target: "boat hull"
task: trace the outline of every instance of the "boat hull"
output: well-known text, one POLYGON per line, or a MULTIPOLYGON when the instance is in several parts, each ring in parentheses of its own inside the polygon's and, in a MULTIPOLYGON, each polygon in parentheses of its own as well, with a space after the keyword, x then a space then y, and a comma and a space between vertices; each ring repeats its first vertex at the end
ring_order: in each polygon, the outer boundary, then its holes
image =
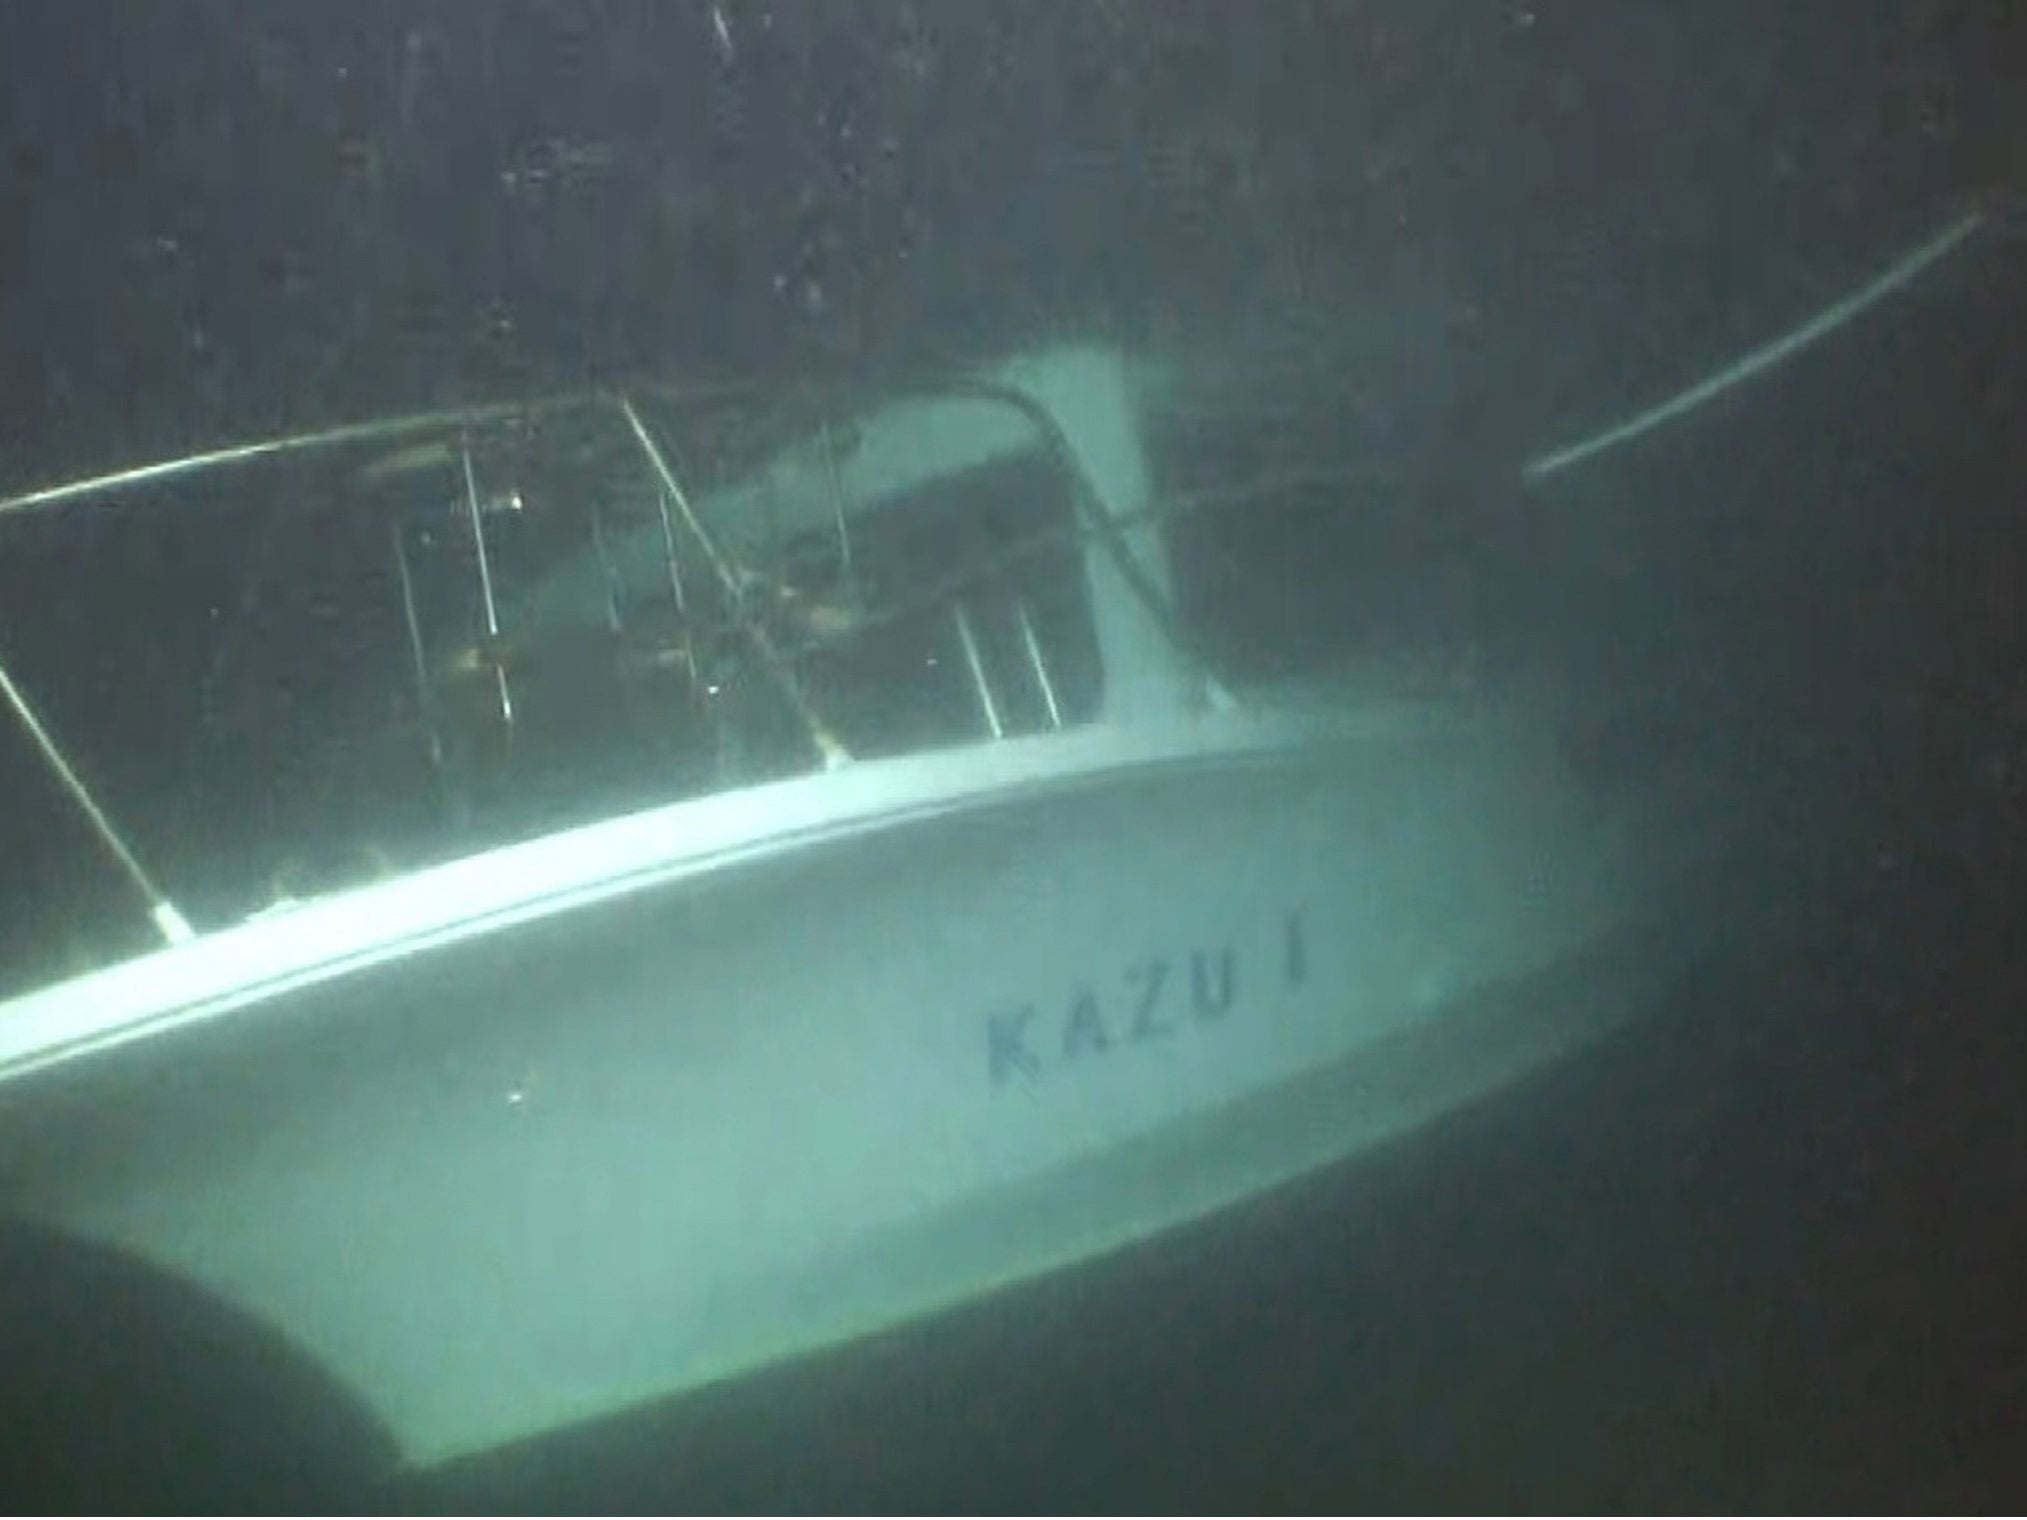
MULTIPOLYGON (((22 1063, 0 1089, 7 1208, 189 1279, 296 1343, 376 1412, 410 1464, 433 1464, 832 1344, 1172 1226, 1447 1111, 1574 1049, 1637 1009, 1651 960, 1632 934, 1660 870, 1637 825, 1574 788, 1540 734, 1399 714, 1345 725, 1208 714, 1154 735, 1056 734, 903 763, 947 772, 935 802, 845 810, 819 826, 766 830, 835 778, 809 777, 745 796, 753 837, 586 898, 556 895, 463 933, 419 935, 399 955, 341 958, 200 1017, 164 1017, 56 1060, 22 1063)), ((476 889, 470 861, 434 880, 440 894, 476 889)), ((653 821, 680 840, 682 807, 653 821)))

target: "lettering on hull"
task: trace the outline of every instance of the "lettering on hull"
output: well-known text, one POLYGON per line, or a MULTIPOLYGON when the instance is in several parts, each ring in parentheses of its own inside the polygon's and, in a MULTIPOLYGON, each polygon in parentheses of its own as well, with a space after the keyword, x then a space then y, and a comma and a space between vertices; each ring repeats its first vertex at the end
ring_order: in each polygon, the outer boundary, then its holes
POLYGON ((1193 1030, 1217 1025, 1303 987, 1309 974, 1307 940, 1301 911, 1287 913, 1272 945, 1215 945, 1127 962, 1108 976, 1088 978, 1059 1000, 1029 1002, 989 1013, 985 1027, 986 1063, 991 1086, 1041 1079, 1052 1072, 1129 1051, 1136 1047, 1186 1036, 1193 1030))

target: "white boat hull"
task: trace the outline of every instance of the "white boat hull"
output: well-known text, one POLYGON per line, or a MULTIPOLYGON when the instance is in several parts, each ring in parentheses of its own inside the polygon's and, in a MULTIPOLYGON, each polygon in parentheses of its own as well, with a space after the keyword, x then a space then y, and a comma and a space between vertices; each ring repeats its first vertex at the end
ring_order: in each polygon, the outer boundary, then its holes
POLYGON ((555 841, 538 842, 216 936, 15 1005, 23 1052, 0 1088, 7 1207, 40 1223, 137 1254, 289 1337, 374 1410, 411 1464, 431 1464, 830 1344, 1173 1225, 1469 1101, 1570 1050, 1637 1009, 1633 961, 1567 980, 1637 920, 1657 870, 1631 820, 1602 814, 1525 731, 1401 711, 1351 721, 1218 713, 1136 732, 1101 728, 855 767, 587 830, 640 856, 589 891, 555 841), (271 959, 253 993, 205 990, 174 959, 235 954, 271 959), (107 1011, 180 977, 189 989, 123 1021, 107 1011), (88 1008, 99 1033, 64 1042, 50 1030, 88 1008), (550 879, 538 892, 511 883, 530 857, 550 879))

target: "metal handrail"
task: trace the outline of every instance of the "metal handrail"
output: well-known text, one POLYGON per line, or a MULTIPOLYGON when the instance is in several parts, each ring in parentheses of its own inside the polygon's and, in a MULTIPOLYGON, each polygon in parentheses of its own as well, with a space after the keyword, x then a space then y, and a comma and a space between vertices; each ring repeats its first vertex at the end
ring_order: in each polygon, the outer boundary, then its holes
POLYGON ((835 768, 850 762, 851 754, 817 713, 762 621, 746 610, 741 579, 700 520, 673 469, 629 398, 621 393, 614 400, 650 464, 721 585, 742 634, 746 637, 805 727, 826 768, 835 768))
MULTIPOLYGON (((266 436, 180 456, 21 490, 0 498, 0 517, 22 515, 131 487, 152 486, 208 470, 275 457, 471 428, 506 420, 530 420, 577 410, 594 412, 606 403, 605 393, 589 386, 525 398, 429 409, 266 436)), ((756 395, 763 387, 758 381, 687 385, 643 380, 626 387, 631 394, 651 395, 688 405, 720 404, 756 395)))
MULTIPOLYGON (((1011 405, 1032 423, 1041 446, 1062 471, 1073 502, 1074 521, 1021 539, 957 576, 945 578, 880 607, 860 607, 852 630, 787 646, 780 644, 745 596, 744 578, 702 521, 663 449, 628 394, 587 393, 407 415, 250 442, 29 491, 0 501, 0 520, 103 494, 166 483, 267 458, 430 434, 448 434, 461 477, 460 507, 473 532, 486 636, 494 647, 503 635, 477 478, 472 430, 482 424, 605 407, 617 410, 661 487, 658 497, 672 587, 680 614, 684 591, 675 560, 675 514, 723 589, 732 617, 788 700, 827 768, 848 762, 851 754, 813 707, 792 667, 805 656, 935 605, 954 602, 968 588, 996 577, 1018 562, 1061 545, 1097 542, 1173 648, 1196 663, 1214 693, 1217 679, 1176 623, 1173 609, 1125 544, 1125 529, 1218 505, 1222 497, 1207 496, 1114 515, 1105 510, 1054 417, 1037 399, 1015 386, 975 379, 923 390, 925 395, 972 396, 1011 405)), ((188 922, 154 881, 90 792, 10 673, 0 664, 0 692, 118 867, 144 899, 157 930, 171 944, 193 937, 188 922)), ((409 656, 413 662, 432 769, 441 770, 446 761, 407 552, 396 521, 393 549, 409 656)), ((1052 728, 1062 726, 1061 707, 1024 603, 1017 608, 1022 646, 1052 728)), ((840 564, 856 580, 838 464, 827 421, 823 430, 825 479, 838 521, 840 564)), ((515 715, 504 664, 494 659, 502 716, 511 725, 515 715)), ((981 687, 988 704, 986 723, 997 734, 1006 726, 989 689, 981 687)), ((976 636, 965 640, 969 654, 976 655, 976 636)))
MULTIPOLYGON (((459 457, 464 488, 464 502, 472 535, 481 595, 481 605, 488 650, 497 650, 501 632, 481 505, 479 498, 468 433, 459 438, 459 457)), ((500 715, 504 725, 511 731, 515 721, 515 712, 504 660, 495 658, 489 662, 494 675, 500 715)))
POLYGON ((990 681, 967 606, 961 598, 952 603, 953 619, 961 650, 987 732, 994 739, 1005 738, 1005 723, 990 681))
POLYGON ((68 760, 24 692, 0 660, 0 692, 20 720, 40 754, 67 791, 111 857, 147 903, 152 921, 166 942, 173 945, 195 939, 195 932, 173 902, 158 888, 68 760))
POLYGON ((1170 603, 1133 554, 1118 517, 1113 516, 1103 504, 1056 418, 1037 398, 1016 385, 974 377, 950 383, 941 390, 950 395, 969 395, 1010 404, 1029 421, 1070 484, 1073 508, 1088 534, 1103 549, 1116 572, 1172 650, 1191 664, 1213 700, 1228 700, 1205 654, 1184 631, 1170 603))

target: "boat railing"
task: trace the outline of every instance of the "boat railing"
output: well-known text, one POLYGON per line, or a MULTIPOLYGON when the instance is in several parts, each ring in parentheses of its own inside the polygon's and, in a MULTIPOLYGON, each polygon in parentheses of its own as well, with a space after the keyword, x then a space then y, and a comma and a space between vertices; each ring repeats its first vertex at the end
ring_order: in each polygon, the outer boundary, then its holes
POLYGON ((917 490, 903 511, 846 500, 852 427, 822 409, 801 433, 754 411, 746 396, 632 389, 416 415, 243 444, 27 492, 0 501, 0 696, 162 941, 170 941, 375 874, 539 831, 563 821, 909 747, 1063 728, 1093 716, 1104 680, 1081 573, 1088 556, 1106 562, 1182 659, 1200 661, 1170 602, 1125 540, 1160 517, 1157 506, 1109 512, 1048 408, 1015 386, 981 379, 943 393, 1012 409, 1030 434, 1030 446, 917 490), (69 639, 33 639, 34 588, 74 602, 93 587, 65 587, 64 513, 86 511, 97 535, 114 515, 89 511, 94 501, 164 526, 187 523, 200 548, 164 550, 146 597, 97 587, 121 616, 72 621, 142 636, 194 555, 226 563, 207 583, 260 580, 263 545, 296 579, 242 630, 230 625, 257 597, 211 608, 210 637, 238 644, 238 707, 228 653, 172 660, 153 693, 158 710, 194 719, 199 732, 182 747, 158 735, 150 758, 86 715, 69 639), (354 803, 337 826, 345 867, 298 869, 261 827, 302 811, 285 793, 308 772, 311 802, 350 782, 354 803), (638 675, 654 686, 663 733, 617 787, 595 757, 633 691, 600 704, 581 688, 626 686, 638 675), (784 434, 816 448, 826 501, 770 538, 766 475, 784 434), (516 759, 547 748, 544 807, 514 813, 516 759), (273 550, 293 503, 300 534, 335 534, 333 552, 273 550), (284 668, 316 642, 323 675, 293 677, 284 668), (744 503, 762 522, 726 516, 724 501, 757 480, 744 503), (909 693, 895 672, 934 673, 937 691, 909 693), (240 832, 222 840, 208 827, 230 813, 240 832), (993 486, 992 469, 1030 472, 993 486), (979 498, 983 527, 962 520, 979 498), (334 679, 333 651, 354 662, 334 679), (337 605, 359 591, 366 612, 337 605))

